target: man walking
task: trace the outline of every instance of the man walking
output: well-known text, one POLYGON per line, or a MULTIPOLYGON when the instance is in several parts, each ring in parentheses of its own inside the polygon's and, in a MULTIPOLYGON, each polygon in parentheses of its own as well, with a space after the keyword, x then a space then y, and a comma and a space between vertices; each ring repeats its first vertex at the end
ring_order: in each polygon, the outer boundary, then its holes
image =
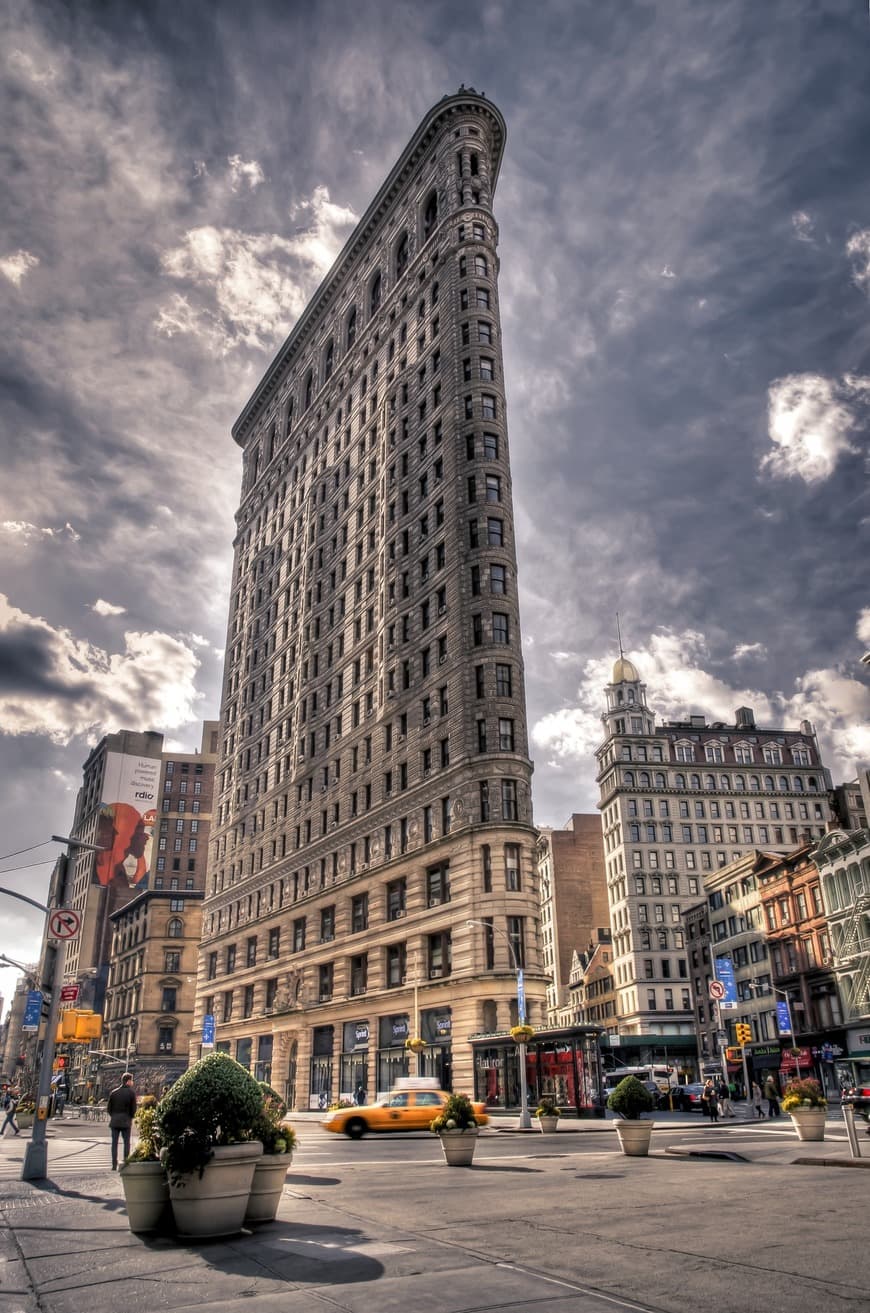
POLYGON ((4 1136, 7 1127, 11 1128, 16 1136, 21 1133, 16 1120, 16 1112, 20 1097, 18 1091, 14 1089, 7 1090, 3 1106, 7 1115, 0 1130, 0 1136, 4 1136))
POLYGON ((111 1132, 112 1171, 118 1170, 118 1138, 123 1137, 123 1158, 130 1154, 131 1128, 136 1109, 137 1102, 132 1082, 134 1077, 129 1073, 124 1073, 120 1085, 110 1093, 107 1102, 107 1110, 111 1132))

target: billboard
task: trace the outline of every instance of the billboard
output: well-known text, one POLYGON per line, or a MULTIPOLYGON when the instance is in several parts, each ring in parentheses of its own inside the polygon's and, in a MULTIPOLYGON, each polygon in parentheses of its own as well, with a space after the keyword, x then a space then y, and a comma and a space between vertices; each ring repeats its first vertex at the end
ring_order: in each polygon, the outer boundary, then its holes
POLYGON ((145 887, 151 859, 151 851, 157 815, 157 799, 161 759, 108 752, 106 756, 106 763, 96 841, 105 851, 96 854, 95 881, 104 887, 121 880, 129 888, 145 887))

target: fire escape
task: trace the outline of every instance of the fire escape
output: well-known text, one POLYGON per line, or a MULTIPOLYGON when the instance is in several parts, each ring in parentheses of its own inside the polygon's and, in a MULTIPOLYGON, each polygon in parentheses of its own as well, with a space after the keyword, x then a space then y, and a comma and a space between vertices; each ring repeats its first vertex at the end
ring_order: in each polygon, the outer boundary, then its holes
POLYGON ((858 897, 848 917, 842 925, 840 940, 836 950, 838 972, 840 976, 841 992, 847 1020, 854 1021, 870 1015, 870 915, 870 895, 865 894, 858 897))

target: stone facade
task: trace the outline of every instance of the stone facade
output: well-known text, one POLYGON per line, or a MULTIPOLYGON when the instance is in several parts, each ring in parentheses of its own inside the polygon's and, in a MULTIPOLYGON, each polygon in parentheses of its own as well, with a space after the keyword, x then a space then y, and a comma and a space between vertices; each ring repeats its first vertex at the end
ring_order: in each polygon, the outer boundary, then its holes
POLYGON ((739 708, 734 725, 708 724, 702 715, 657 726, 647 702, 646 689, 633 663, 620 656, 606 691, 605 740, 597 751, 599 784, 621 1034, 683 1037, 690 1047, 694 1033, 693 1003, 682 921, 685 911, 703 895, 705 877, 757 847, 784 854, 808 837, 821 838, 830 816, 830 776, 822 764, 814 731, 807 721, 794 731, 757 727, 751 708, 739 708))
POLYGON ((216 1016, 216 1045, 248 1060, 301 1108, 349 1093, 384 1089, 408 1064, 403 1041, 418 1029, 429 1045, 420 1063, 448 1082, 471 1083, 469 1034, 508 1025, 515 1005, 514 954, 524 967, 533 1020, 544 1018, 527 737, 498 298, 498 230, 490 207, 506 134, 501 115, 483 96, 464 91, 445 98, 426 116, 232 430, 244 454, 223 691, 217 830, 211 852, 198 990, 197 1029, 205 1015, 216 1016))

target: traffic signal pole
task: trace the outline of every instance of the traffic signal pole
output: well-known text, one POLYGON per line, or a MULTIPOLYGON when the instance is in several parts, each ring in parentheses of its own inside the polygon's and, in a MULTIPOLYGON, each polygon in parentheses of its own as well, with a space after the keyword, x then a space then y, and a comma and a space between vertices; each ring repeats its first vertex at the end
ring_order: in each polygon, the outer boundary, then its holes
POLYGON ((44 1179, 47 1175, 47 1153, 46 1134, 56 1033, 60 1008, 60 987, 63 977, 66 949, 66 941, 57 941, 52 975, 49 1011, 40 1066, 36 1112, 34 1118, 31 1138, 26 1147, 21 1176, 23 1181, 44 1179))

